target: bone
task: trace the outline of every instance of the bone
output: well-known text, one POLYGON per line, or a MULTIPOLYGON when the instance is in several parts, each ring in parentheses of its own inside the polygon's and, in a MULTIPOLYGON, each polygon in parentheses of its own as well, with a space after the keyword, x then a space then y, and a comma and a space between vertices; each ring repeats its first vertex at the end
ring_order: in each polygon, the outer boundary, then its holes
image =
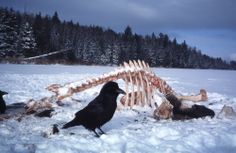
MULTIPOLYGON (((127 77, 127 74, 125 78, 126 82, 126 92, 128 95, 129 91, 129 81, 128 81, 130 78, 130 72, 127 73, 129 74, 127 77)), ((130 100, 130 97, 128 96, 126 96, 125 105, 125 107, 127 107, 130 100)), ((130 68, 128 63, 124 62, 124 68, 130 68)))
MULTIPOLYGON (((137 89, 138 93, 138 102, 139 100, 138 105, 141 104, 144 106, 144 99, 145 93, 143 92, 141 92, 141 88, 145 87, 143 85, 143 80, 140 72, 138 72, 138 76, 137 74, 136 78, 138 85, 137 89)), ((134 63, 134 64, 136 68, 139 68, 138 64, 135 60, 134 63)))
MULTIPOLYGON (((134 81, 131 75, 131 73, 129 73, 130 79, 132 85, 131 89, 132 87, 131 96, 131 107, 133 107, 135 98, 134 95, 134 84, 136 84, 132 81, 134 81)), ((130 60, 129 62, 129 67, 134 68, 134 66, 132 62, 130 60)))
MULTIPOLYGON (((143 91, 142 89, 143 97, 143 104, 144 106, 147 102, 146 98, 147 96, 146 89, 145 91, 146 87, 146 83, 145 85, 146 82, 144 82, 143 77, 143 76, 140 72, 140 78, 142 81, 142 87, 143 91)), ((138 64, 141 69, 144 69, 142 64, 140 60, 138 60, 138 64)))
POLYGON ((134 89, 133 80, 130 72, 129 74, 130 80, 132 85, 131 98, 131 108, 134 104, 134 89))
POLYGON ((195 95, 187 96, 182 95, 178 95, 177 98, 182 101, 182 100, 186 100, 194 102, 199 102, 203 101, 201 102, 209 100, 208 99, 207 94, 205 89, 201 89, 199 94, 195 95))
MULTIPOLYGON (((139 79, 138 83, 139 82, 138 88, 139 94, 140 99, 139 99, 142 105, 144 105, 144 100, 145 102, 144 97, 145 99, 145 93, 143 89, 144 87, 144 85, 141 73, 139 72, 141 71, 138 71, 137 78, 138 81, 139 79)), ((140 68, 137 62, 135 61, 134 60, 134 64, 136 68, 140 68)))
MULTIPOLYGON (((130 93, 129 92, 128 87, 129 87, 129 83, 127 78, 125 78, 125 86, 126 94, 130 93)), ((124 106, 127 107, 129 100, 129 96, 126 96, 124 106)))

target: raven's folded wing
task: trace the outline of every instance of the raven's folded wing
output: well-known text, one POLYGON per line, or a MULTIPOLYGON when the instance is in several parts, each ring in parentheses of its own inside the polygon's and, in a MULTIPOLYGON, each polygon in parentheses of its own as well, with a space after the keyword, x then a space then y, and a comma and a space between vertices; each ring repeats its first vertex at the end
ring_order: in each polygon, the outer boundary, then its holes
POLYGON ((79 117, 84 116, 97 116, 102 114, 104 110, 103 105, 100 103, 98 103, 94 101, 91 102, 84 108, 76 113, 75 116, 77 117, 81 116, 79 117))

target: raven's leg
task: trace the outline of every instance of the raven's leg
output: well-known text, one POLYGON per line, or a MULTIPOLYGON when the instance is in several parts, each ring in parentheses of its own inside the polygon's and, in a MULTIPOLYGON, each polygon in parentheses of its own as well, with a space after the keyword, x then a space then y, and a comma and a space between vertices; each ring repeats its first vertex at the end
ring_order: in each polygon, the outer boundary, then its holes
POLYGON ((102 134, 106 134, 105 133, 99 126, 98 128, 102 134))
POLYGON ((96 132, 95 128, 94 130, 91 130, 95 133, 96 137, 100 137, 100 135, 96 132))

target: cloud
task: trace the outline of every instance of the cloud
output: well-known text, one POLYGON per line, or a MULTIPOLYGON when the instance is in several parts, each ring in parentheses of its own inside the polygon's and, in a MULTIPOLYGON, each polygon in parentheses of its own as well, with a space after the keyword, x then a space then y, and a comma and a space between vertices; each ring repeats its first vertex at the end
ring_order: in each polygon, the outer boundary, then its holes
POLYGON ((148 28, 153 31, 158 28, 161 29, 169 28, 182 29, 213 29, 232 29, 236 30, 236 20, 235 16, 236 12, 235 8, 236 4, 236 0, 229 0, 225 1, 221 0, 154 0, 78 0, 69 0, 65 1, 59 0, 49 0, 51 1, 43 0, 1 0, 0 5, 7 5, 17 7, 22 11, 25 5, 29 11, 48 12, 58 11, 63 19, 71 19, 87 24, 100 24, 110 26, 120 23, 120 25, 129 24, 137 28, 148 28))
POLYGON ((127 13, 133 13, 134 16, 137 16, 144 19, 154 19, 156 15, 156 12, 153 8, 138 4, 134 3, 128 3, 125 8, 127 9, 127 13))
POLYGON ((206 29, 211 28, 209 29, 216 28, 214 29, 221 28, 227 28, 236 29, 236 20, 234 15, 236 12, 235 5, 236 7, 236 1, 230 0, 226 1, 218 0, 177 0, 179 1, 173 0, 167 0, 169 1, 161 0, 157 0, 151 5, 155 6, 158 13, 158 19, 153 23, 159 23, 159 27, 161 28, 165 27, 169 28, 184 29, 188 28, 189 29, 200 29, 198 28, 206 29))

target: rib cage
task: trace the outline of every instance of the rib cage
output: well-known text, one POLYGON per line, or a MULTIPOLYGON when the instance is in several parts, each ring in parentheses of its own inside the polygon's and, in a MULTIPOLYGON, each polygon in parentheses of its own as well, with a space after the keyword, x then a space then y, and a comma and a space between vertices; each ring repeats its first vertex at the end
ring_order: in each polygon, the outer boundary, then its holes
POLYGON ((127 95, 123 99, 125 98, 125 102, 121 103, 125 106, 131 106, 131 108, 134 104, 141 105, 152 105, 152 99, 154 91, 157 90, 165 95, 170 94, 174 92, 170 86, 166 82, 166 81, 155 75, 151 70, 148 64, 143 61, 137 60, 139 61, 129 61, 129 63, 124 62, 119 68, 109 73, 101 75, 101 76, 84 81, 80 81, 66 84, 62 86, 57 84, 50 85, 50 86, 46 88, 50 91, 54 92, 56 97, 59 101, 74 94, 104 83, 110 81, 114 81, 122 78, 125 82, 127 95), (128 90, 131 86, 131 92, 128 90))

